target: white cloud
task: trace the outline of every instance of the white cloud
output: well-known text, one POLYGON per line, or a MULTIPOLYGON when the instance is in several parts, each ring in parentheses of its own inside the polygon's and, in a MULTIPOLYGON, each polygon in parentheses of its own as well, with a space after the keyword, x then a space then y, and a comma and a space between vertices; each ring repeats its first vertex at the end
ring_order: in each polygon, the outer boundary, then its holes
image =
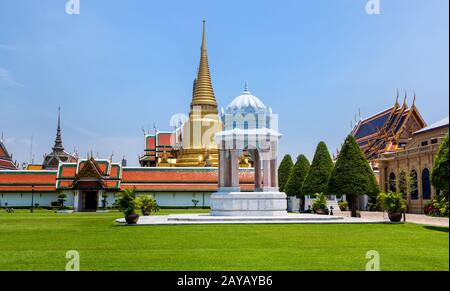
POLYGON ((6 69, 0 67, 0 88, 1 86, 14 87, 23 87, 24 85, 20 83, 15 80, 14 79, 11 73, 6 69))

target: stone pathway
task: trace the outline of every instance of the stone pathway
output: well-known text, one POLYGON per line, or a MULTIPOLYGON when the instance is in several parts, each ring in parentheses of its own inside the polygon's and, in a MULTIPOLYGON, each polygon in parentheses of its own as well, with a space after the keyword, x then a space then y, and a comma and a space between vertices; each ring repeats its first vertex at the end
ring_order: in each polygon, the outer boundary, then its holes
MULTIPOLYGON (((406 214, 406 222, 409 223, 421 224, 426 225, 444 227, 449 227, 449 218, 436 217, 432 217, 424 215, 418 214, 406 214)), ((361 212, 361 218, 365 219, 369 219, 389 221, 388 214, 381 212, 361 212)), ((337 216, 350 217, 350 212, 347 211, 345 212, 336 213, 337 216)))

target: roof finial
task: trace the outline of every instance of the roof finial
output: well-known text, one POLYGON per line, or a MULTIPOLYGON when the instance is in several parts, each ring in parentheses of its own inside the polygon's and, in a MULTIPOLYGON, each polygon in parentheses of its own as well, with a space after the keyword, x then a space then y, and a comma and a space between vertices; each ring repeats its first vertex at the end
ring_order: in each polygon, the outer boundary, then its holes
POLYGON ((203 20, 203 27, 202 42, 202 48, 201 46, 202 51, 206 51, 206 20, 203 20))
POLYGON ((58 113, 57 130, 54 147, 53 148, 54 151, 64 151, 64 146, 63 148, 61 133, 60 118, 61 110, 59 105, 58 108, 58 113))
POLYGON ((209 108, 214 108, 214 110, 217 110, 217 103, 215 98, 214 91, 212 86, 211 77, 209 69, 207 52, 206 45, 206 21, 203 21, 203 31, 201 51, 199 69, 198 67, 197 77, 194 86, 193 95, 191 105, 191 110, 196 106, 206 106, 209 108))
POLYGON ((249 82, 245 81, 244 89, 244 93, 250 93, 249 86, 248 87, 248 83, 249 82))
POLYGON ((0 142, 3 143, 3 139, 4 139, 3 135, 3 131, 2 130, 1 135, 0 142))
POLYGON ((412 106, 415 106, 416 97, 416 93, 414 89, 414 96, 412 106))
POLYGON ((405 94, 404 99, 403 106, 406 106, 407 94, 406 88, 405 90, 405 94))
POLYGON ((60 106, 58 106, 58 130, 60 130, 60 113, 61 111, 60 106))
POLYGON ((399 90, 397 87, 397 92, 396 103, 394 104, 398 105, 399 95, 399 90))

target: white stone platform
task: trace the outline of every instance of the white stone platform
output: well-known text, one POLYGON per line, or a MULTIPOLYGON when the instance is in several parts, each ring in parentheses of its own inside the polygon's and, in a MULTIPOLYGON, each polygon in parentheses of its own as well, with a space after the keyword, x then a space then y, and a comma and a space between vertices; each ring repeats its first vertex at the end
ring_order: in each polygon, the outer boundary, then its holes
MULTIPOLYGON (((255 216, 251 217, 247 216, 213 216, 209 214, 173 214, 175 215, 157 216, 141 216, 137 224, 142 226, 147 225, 197 225, 220 224, 366 224, 389 223, 389 222, 382 220, 376 220, 335 216, 328 216, 309 214, 291 214, 280 216, 274 216, 270 217, 264 216, 255 216)), ((125 218, 115 220, 119 223, 125 223, 125 218)))
POLYGON ((286 194, 278 191, 254 192, 229 192, 223 191, 212 194, 210 199, 211 203, 211 216, 250 217, 282 217, 287 215, 287 203, 286 194))

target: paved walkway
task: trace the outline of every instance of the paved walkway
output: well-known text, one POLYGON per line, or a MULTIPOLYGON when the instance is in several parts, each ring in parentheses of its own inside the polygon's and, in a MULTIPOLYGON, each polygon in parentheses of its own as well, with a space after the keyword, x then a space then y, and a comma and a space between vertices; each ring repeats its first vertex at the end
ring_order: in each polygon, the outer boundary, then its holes
MULTIPOLYGON (((328 216, 308 214, 291 214, 284 216, 266 217, 242 217, 212 216, 208 214, 173 214, 175 215, 157 216, 141 216, 138 221, 137 225, 188 225, 211 224, 375 224, 380 223, 382 224, 390 222, 384 220, 356 218, 337 216, 328 216)), ((122 218, 115 221, 119 223, 125 223, 125 219, 122 218)))
MULTIPOLYGON (((449 218, 433 217, 428 216, 419 214, 406 214, 406 222, 419 224, 435 226, 444 227, 449 227, 449 218)), ((361 212, 361 218, 365 219, 376 220, 389 220, 387 213, 379 212, 361 212)), ((350 217, 350 212, 341 212, 336 214, 337 216, 350 217)))

